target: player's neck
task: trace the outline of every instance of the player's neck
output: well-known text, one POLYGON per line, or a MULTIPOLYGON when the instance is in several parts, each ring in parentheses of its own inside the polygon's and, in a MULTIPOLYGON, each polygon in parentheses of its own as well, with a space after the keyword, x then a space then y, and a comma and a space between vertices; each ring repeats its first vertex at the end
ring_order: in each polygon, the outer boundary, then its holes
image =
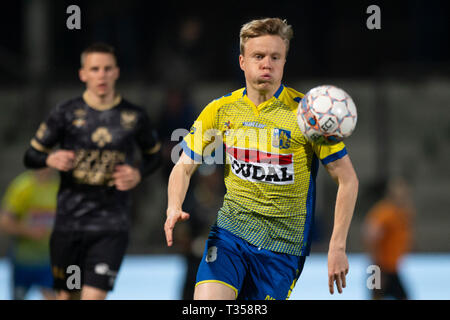
POLYGON ((106 95, 98 95, 94 93, 89 90, 86 90, 83 95, 83 98, 88 105, 93 108, 99 110, 106 110, 110 109, 120 103, 121 97, 113 91, 110 93, 106 95))
POLYGON ((252 88, 249 86, 247 86, 247 95, 250 101, 251 101, 257 106, 272 98, 277 90, 279 86, 277 86, 271 89, 267 90, 259 90, 252 88))

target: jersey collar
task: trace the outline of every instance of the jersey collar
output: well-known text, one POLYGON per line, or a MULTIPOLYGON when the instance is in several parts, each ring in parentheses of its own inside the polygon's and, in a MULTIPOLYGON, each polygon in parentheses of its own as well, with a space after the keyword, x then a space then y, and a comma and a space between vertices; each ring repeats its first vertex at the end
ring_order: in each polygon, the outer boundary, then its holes
POLYGON ((106 104, 97 104, 92 101, 92 99, 90 99, 87 93, 87 91, 86 90, 83 94, 83 99, 88 106, 94 109, 99 111, 103 111, 111 109, 116 106, 120 103, 122 99, 120 95, 118 94, 117 93, 112 103, 106 104))
POLYGON ((263 102, 257 106, 250 100, 247 94, 247 88, 244 88, 243 93, 243 98, 252 108, 255 115, 258 116, 260 112, 263 108, 269 104, 274 102, 274 99, 278 99, 284 88, 283 84, 280 85, 280 86, 271 98, 263 102))
MULTIPOLYGON (((279 97, 284 88, 284 86, 282 83, 280 86, 274 94, 273 96, 278 99, 279 99, 279 97)), ((242 97, 243 96, 247 95, 247 89, 245 86, 242 97)))

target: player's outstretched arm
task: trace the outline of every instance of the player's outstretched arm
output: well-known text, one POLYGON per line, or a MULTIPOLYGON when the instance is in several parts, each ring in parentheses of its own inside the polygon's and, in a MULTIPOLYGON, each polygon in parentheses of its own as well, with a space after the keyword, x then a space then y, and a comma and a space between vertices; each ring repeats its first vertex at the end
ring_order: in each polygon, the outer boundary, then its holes
POLYGON ((188 188, 191 176, 195 171, 198 166, 194 161, 183 152, 180 158, 170 174, 168 188, 168 206, 166 212, 167 216, 164 228, 167 244, 168 246, 172 246, 173 242, 173 230, 177 221, 184 221, 189 218, 189 214, 183 211, 182 207, 188 188))
POLYGON ((329 245, 328 260, 328 279, 330 293, 334 294, 334 285, 335 283, 339 293, 342 293, 342 288, 346 288, 346 275, 349 269, 348 260, 346 254, 346 241, 348 232, 356 202, 358 190, 358 178, 351 162, 350 157, 347 155, 342 158, 330 163, 326 165, 327 170, 332 178, 338 185, 338 189, 336 201, 334 223, 333 231, 329 245))

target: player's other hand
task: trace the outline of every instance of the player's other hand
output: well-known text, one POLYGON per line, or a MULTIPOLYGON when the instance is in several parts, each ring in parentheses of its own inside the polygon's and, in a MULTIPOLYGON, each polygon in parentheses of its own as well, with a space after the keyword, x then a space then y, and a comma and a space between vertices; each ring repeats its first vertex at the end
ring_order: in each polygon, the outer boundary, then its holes
POLYGON ((342 289, 346 287, 346 276, 348 272, 349 268, 348 260, 344 250, 340 249, 330 249, 328 253, 328 280, 329 290, 330 294, 334 294, 334 285, 336 284, 339 293, 341 294, 343 290, 342 289))
POLYGON ((116 165, 115 170, 113 174, 114 183, 117 189, 121 191, 126 191, 131 189, 135 187, 141 180, 141 176, 139 170, 129 165, 116 165))
POLYGON ((75 157, 75 152, 71 150, 58 150, 49 154, 49 155, 46 160, 46 162, 47 166, 55 169, 61 171, 65 171, 65 172, 73 169, 74 165, 75 157))
POLYGON ((176 223, 180 221, 186 221, 190 216, 189 214, 185 212, 180 209, 176 209, 168 208, 167 211, 167 216, 164 228, 167 244, 168 246, 172 246, 173 242, 173 230, 176 223))

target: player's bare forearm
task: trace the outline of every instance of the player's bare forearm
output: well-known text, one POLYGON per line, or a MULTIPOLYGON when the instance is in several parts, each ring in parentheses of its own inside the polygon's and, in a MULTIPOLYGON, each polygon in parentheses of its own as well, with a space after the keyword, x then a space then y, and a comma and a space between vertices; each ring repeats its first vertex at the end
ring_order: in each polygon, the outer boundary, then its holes
POLYGON ((338 183, 338 189, 335 208, 334 225, 332 235, 330 240, 328 256, 328 266, 329 288, 330 293, 334 294, 334 284, 335 282, 339 293, 342 293, 342 288, 346 288, 346 275, 349 269, 348 260, 346 254, 346 241, 356 202, 358 191, 358 180, 349 157, 346 156, 341 159, 335 161, 327 165, 327 169, 331 176, 338 183))
POLYGON ((198 165, 195 163, 183 153, 179 160, 172 170, 169 178, 168 189, 168 205, 166 213, 167 217, 164 227, 167 243, 170 247, 173 243, 173 230, 177 222, 186 220, 189 218, 189 214, 182 211, 182 207, 189 185, 190 179, 198 165))
POLYGON ((330 248, 335 249, 340 249, 345 250, 346 246, 346 241, 355 206, 358 192, 358 179, 348 156, 344 156, 344 157, 329 164, 326 167, 330 175, 338 184, 338 190, 336 199, 334 223, 333 231, 330 242, 330 248))
POLYGON ((181 209, 188 189, 190 178, 183 165, 179 163, 174 166, 169 178, 168 189, 168 208, 177 209, 181 209))
POLYGON ((168 189, 168 208, 179 209, 181 210, 182 204, 186 195, 189 185, 190 179, 192 175, 195 171, 198 166, 194 161, 183 152, 178 161, 172 170, 169 178, 168 189))
POLYGON ((355 178, 340 182, 337 194, 335 209, 334 225, 330 243, 330 249, 339 249, 346 250, 346 241, 354 210, 358 191, 358 180, 355 178))

